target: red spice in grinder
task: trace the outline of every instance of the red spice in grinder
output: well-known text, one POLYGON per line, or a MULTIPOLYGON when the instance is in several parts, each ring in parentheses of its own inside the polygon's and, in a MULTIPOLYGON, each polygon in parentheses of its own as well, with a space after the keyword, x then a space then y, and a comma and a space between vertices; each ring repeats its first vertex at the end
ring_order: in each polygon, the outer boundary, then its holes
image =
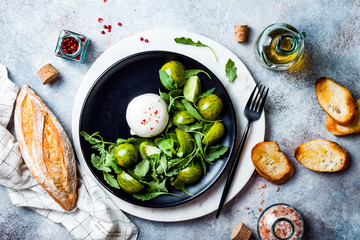
POLYGON ((276 204, 268 207, 260 216, 258 222, 258 234, 262 240, 279 240, 283 239, 290 240, 301 240, 304 232, 304 223, 302 218, 300 214, 296 209, 289 205, 285 204, 276 204))
POLYGON ((69 31, 70 30, 61 30, 59 36, 56 48, 54 52, 56 56, 64 58, 75 61, 83 62, 86 53, 88 42, 89 44, 89 39, 84 35, 69 31))
POLYGON ((68 36, 63 39, 61 43, 61 49, 62 49, 64 53, 71 55, 72 55, 78 51, 79 49, 79 43, 77 39, 71 36, 68 36))

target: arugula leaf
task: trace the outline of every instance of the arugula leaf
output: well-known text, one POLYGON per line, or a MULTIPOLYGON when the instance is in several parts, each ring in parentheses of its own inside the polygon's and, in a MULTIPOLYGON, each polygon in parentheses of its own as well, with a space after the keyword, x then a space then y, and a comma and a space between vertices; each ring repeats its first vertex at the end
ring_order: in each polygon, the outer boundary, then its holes
POLYGON ((209 162, 213 161, 219 158, 228 151, 228 147, 226 146, 219 145, 215 146, 212 146, 207 149, 207 155, 206 153, 207 159, 209 162))
POLYGON ((155 139, 155 144, 167 155, 171 157, 173 156, 171 155, 176 153, 176 152, 174 148, 174 140, 172 139, 159 138, 155 139))
POLYGON ((163 174, 164 172, 166 175, 167 165, 167 158, 165 156, 161 156, 160 158, 159 165, 157 169, 157 173, 159 174, 163 174))
POLYGON ((200 164, 202 168, 203 172, 203 176, 205 176, 207 172, 207 169, 206 164, 204 159, 201 155, 200 153, 198 158, 200 159, 200 164))
POLYGON ((122 170, 116 163, 114 160, 112 161, 111 161, 110 165, 113 169, 116 174, 120 174, 122 170))
POLYGON ((150 168, 150 161, 148 159, 144 159, 144 160, 137 164, 134 170, 134 172, 138 177, 142 177, 146 176, 146 175, 148 172, 150 168))
POLYGON ((81 135, 83 136, 85 140, 89 142, 90 144, 95 145, 93 144, 98 144, 98 143, 102 144, 102 139, 100 140, 93 137, 99 134, 99 132, 95 132, 93 135, 89 135, 89 134, 83 131, 81 131, 80 134, 81 135))
POLYGON ((185 107, 188 113, 193 117, 200 121, 210 122, 214 122, 215 121, 206 120, 201 117, 201 116, 197 111, 189 102, 184 99, 182 99, 181 102, 185 107))
POLYGON ((205 155, 201 140, 201 134, 199 133, 195 133, 193 134, 195 141, 195 142, 201 154, 206 161, 206 155, 205 155))
POLYGON ((168 106, 168 112, 170 112, 172 107, 177 110, 185 110, 185 107, 177 100, 175 99, 183 98, 183 96, 178 96, 174 98, 171 96, 169 97, 170 101, 170 102, 168 106))
POLYGON ((230 58, 226 64, 225 69, 226 76, 228 77, 229 81, 230 82, 231 82, 236 78, 236 74, 237 68, 235 65, 235 64, 230 58))
POLYGON ((169 130, 173 125, 173 121, 171 120, 169 120, 165 130, 165 134, 167 134, 169 130))
POLYGON ((108 173, 107 173, 104 171, 103 173, 104 179, 109 185, 115 188, 120 189, 119 183, 117 181, 114 176, 108 173))
POLYGON ((198 47, 206 47, 210 49, 213 53, 215 57, 216 61, 218 61, 217 57, 215 53, 211 47, 202 43, 199 41, 195 42, 190 38, 180 37, 182 38, 176 38, 173 40, 177 43, 181 44, 190 45, 198 47))
POLYGON ((159 76, 161 80, 162 83, 166 89, 170 91, 170 90, 174 90, 178 88, 177 84, 173 78, 166 72, 162 70, 159 70, 159 76))
POLYGON ((139 141, 143 142, 142 141, 144 140, 135 138, 130 138, 126 139, 118 138, 116 142, 117 145, 119 145, 123 143, 135 143, 139 141))
POLYGON ((168 105, 170 101, 169 97, 170 99, 170 94, 168 93, 161 92, 160 88, 159 90, 159 94, 162 99, 163 99, 168 105))
POLYGON ((182 191, 186 194, 192 196, 194 195, 192 194, 190 194, 187 190, 184 183, 179 179, 178 178, 172 183, 172 187, 173 186, 177 189, 182 191))
POLYGON ((107 172, 111 172, 111 169, 107 166, 104 165, 103 160, 103 159, 95 154, 92 154, 91 157, 91 161, 94 167, 99 170, 102 171, 107 172))
POLYGON ((211 94, 215 91, 215 88, 213 88, 201 94, 198 98, 199 99, 207 96, 211 94))
POLYGON ((150 159, 150 163, 151 169, 152 171, 151 176, 154 180, 158 180, 158 175, 156 169, 156 164, 157 162, 160 158, 159 154, 158 156, 151 156, 150 159))
POLYGON ((178 143, 178 140, 176 135, 175 132, 169 132, 171 133, 167 133, 166 136, 165 134, 166 138, 171 139, 173 139, 175 143, 178 143))
POLYGON ((198 131, 199 130, 203 127, 202 126, 199 122, 196 122, 190 125, 178 124, 177 127, 182 130, 186 132, 198 131))
POLYGON ((102 137, 100 136, 99 132, 96 132, 91 135, 90 135, 84 131, 81 131, 80 134, 81 135, 83 136, 85 140, 87 140, 90 144, 94 145, 103 144, 115 144, 111 142, 107 142, 103 141, 102 137))
POLYGON ((144 201, 152 199, 165 194, 174 196, 178 197, 182 197, 180 196, 175 194, 164 192, 151 192, 149 193, 145 193, 141 194, 137 193, 138 194, 133 194, 133 197, 140 200, 144 201))
POLYGON ((210 75, 206 72, 202 70, 198 69, 190 69, 192 70, 187 70, 183 72, 183 77, 186 79, 191 78, 189 77, 195 76, 199 73, 205 73, 209 78, 210 79, 211 79, 210 75))
POLYGON ((120 175, 121 169, 117 164, 115 161, 115 159, 112 154, 111 155, 108 151, 104 151, 104 154, 102 154, 102 158, 104 158, 103 166, 106 167, 111 167, 113 168, 115 173, 120 175), (103 157, 104 156, 106 157, 103 157))
POLYGON ((156 191, 167 192, 168 192, 168 190, 165 185, 167 179, 164 179, 161 183, 159 180, 153 181, 147 182, 149 181, 140 181, 140 182, 145 184, 147 185, 152 189, 156 191))
POLYGON ((178 96, 181 96, 182 92, 182 90, 180 89, 175 89, 177 90, 173 90, 169 92, 169 95, 174 98, 178 96))
POLYGON ((160 88, 159 90, 159 94, 164 101, 168 104, 169 104, 171 100, 170 98, 174 98, 180 96, 182 94, 182 90, 180 89, 172 90, 168 93, 161 92, 160 88))

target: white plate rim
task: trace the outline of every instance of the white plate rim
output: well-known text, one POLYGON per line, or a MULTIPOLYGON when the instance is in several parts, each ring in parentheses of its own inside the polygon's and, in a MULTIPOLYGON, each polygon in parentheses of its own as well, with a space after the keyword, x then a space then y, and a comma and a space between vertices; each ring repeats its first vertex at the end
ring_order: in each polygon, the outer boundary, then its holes
MULTIPOLYGON (((149 51, 167 51, 174 52, 185 55, 198 61, 211 70, 223 84, 229 94, 234 106, 237 120, 238 138, 235 145, 235 151, 238 147, 242 131, 245 127, 246 121, 243 112, 247 99, 255 86, 255 82, 247 68, 240 59, 225 47, 218 43, 206 37, 193 33, 184 31, 163 29, 149 31, 135 34, 117 43, 104 52, 94 63, 90 68, 82 80, 74 102, 72 114, 72 134, 75 152, 81 166, 92 175, 81 152, 79 136, 79 124, 82 107, 88 92, 99 76, 109 67, 118 61, 134 54, 149 51), (217 63, 213 54, 208 48, 202 47, 195 47, 174 43, 174 37, 191 37, 195 41, 199 41, 210 46, 216 52, 218 59, 217 63), (233 83, 229 83, 225 75, 225 65, 229 58, 233 60, 237 68, 237 77, 233 83), (140 36, 145 39, 149 39, 149 42, 140 41, 140 36)), ((124 211, 140 218, 156 221, 167 222, 172 222, 188 220, 200 217, 208 214, 216 210, 218 206, 229 168, 227 168, 221 178, 208 190, 200 196, 191 201, 178 206, 163 208, 153 208, 141 207, 127 202, 116 197, 99 184, 112 200, 124 211)), ((253 123, 243 151, 233 183, 228 195, 226 202, 230 201, 245 185, 253 174, 254 168, 250 158, 251 149, 255 144, 264 140, 265 130, 265 113, 263 113, 260 119, 253 123)))

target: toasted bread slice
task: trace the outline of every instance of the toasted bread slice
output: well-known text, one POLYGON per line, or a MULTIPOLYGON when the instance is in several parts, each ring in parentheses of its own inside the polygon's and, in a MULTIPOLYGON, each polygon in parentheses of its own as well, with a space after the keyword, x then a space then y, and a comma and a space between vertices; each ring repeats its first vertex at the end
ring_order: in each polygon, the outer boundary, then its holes
POLYGON ((281 151, 278 144, 275 142, 260 142, 253 147, 251 154, 251 158, 254 165, 258 173, 267 180, 275 184, 284 184, 287 180, 291 178, 294 172, 294 167, 292 163, 281 151))
POLYGON ((341 171, 347 168, 349 164, 349 157, 347 152, 340 146, 334 142, 322 139, 315 139, 309 142, 306 142, 297 147, 294 153, 295 158, 303 165, 308 168, 314 171, 323 172, 334 172, 341 171))
POLYGON ((351 124, 355 118, 356 110, 355 102, 353 97, 348 89, 336 83, 330 78, 321 77, 316 79, 315 88, 318 100, 321 106, 334 121, 338 124, 346 126, 351 124))
POLYGON ((331 117, 327 115, 325 119, 325 126, 329 132, 333 134, 338 136, 341 135, 346 135, 351 134, 360 133, 360 98, 356 100, 356 110, 357 108, 356 116, 352 124, 348 126, 343 126, 336 123, 331 117))

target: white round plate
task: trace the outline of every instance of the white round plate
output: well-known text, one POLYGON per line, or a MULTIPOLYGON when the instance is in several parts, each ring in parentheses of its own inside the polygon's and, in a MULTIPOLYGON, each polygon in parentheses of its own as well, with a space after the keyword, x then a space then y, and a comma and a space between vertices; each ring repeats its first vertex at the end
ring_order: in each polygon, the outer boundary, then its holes
MULTIPOLYGON (((115 44, 101 55, 94 63, 84 77, 77 93, 73 107, 72 118, 72 133, 74 144, 74 148, 78 159, 83 168, 90 172, 81 151, 79 137, 79 125, 81 110, 87 94, 98 77, 109 67, 116 62, 128 56, 141 52, 159 50, 174 52, 182 54, 194 59, 201 63, 211 70, 218 78, 222 83, 228 92, 232 101, 236 114, 237 121, 238 137, 235 145, 235 152, 238 147, 242 133, 247 121, 243 114, 244 107, 252 91, 256 84, 250 73, 240 59, 226 48, 213 40, 197 34, 189 32, 173 30, 155 30, 136 34, 125 39, 115 44), (195 42, 199 41, 211 47, 219 58, 217 62, 211 50, 205 47, 198 47, 180 44, 175 43, 174 38, 183 37, 192 38, 195 42), (231 84, 225 75, 225 66, 229 58, 233 60, 237 69, 237 77, 231 84), (140 36, 149 40, 149 42, 140 41, 140 36)), ((218 206, 229 170, 229 165, 221 178, 208 190, 203 194, 191 201, 177 206, 164 208, 149 208, 137 206, 122 200, 113 195, 103 188, 109 196, 123 211, 144 219, 166 222, 171 222, 187 220, 197 218, 205 215, 217 210, 218 206)), ((250 178, 254 170, 250 157, 251 149, 255 144, 264 140, 265 128, 265 115, 263 113, 260 119, 252 124, 233 182, 232 186, 227 197, 226 202, 230 200, 243 188, 250 178)))

